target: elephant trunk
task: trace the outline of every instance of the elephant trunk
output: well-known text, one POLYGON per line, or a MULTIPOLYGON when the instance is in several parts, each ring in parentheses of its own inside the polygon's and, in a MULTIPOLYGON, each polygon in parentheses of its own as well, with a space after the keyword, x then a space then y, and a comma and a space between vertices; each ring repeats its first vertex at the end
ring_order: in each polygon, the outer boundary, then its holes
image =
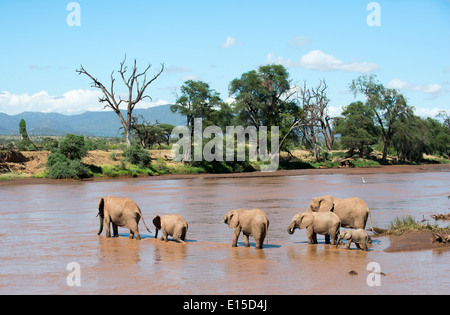
POLYGON ((338 248, 338 246, 342 239, 340 235, 339 235, 336 241, 336 248, 338 248))
POLYGON ((295 223, 294 221, 288 226, 287 230, 288 234, 292 235, 293 233, 294 235, 295 229, 295 223))
POLYGON ((101 234, 103 229, 104 211, 104 205, 105 203, 104 198, 100 198, 98 206, 98 212, 97 216, 99 217, 100 221, 100 227, 98 232, 97 235, 99 235, 101 234))
POLYGON ((100 225, 99 230, 97 234, 98 235, 100 235, 102 233, 103 227, 103 220, 104 222, 103 218, 104 219, 102 215, 99 215, 100 225))

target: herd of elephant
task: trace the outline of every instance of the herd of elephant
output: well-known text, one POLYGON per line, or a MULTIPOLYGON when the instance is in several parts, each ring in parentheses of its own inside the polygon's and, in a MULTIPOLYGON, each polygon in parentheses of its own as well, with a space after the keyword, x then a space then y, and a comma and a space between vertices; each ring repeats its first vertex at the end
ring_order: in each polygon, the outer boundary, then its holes
MULTIPOLYGON (((368 218, 371 226, 370 210, 362 199, 354 197, 345 199, 341 199, 328 195, 312 199, 306 211, 295 215, 287 228, 288 234, 293 234, 296 229, 306 229, 309 244, 317 244, 317 234, 324 235, 326 244, 338 245, 342 243, 342 239, 347 240, 347 250, 353 241, 359 249, 368 250, 367 244, 371 244, 371 239, 365 229, 368 218), (340 234, 340 227, 349 228, 340 234)), ((109 196, 100 199, 98 207, 100 220, 99 236, 102 232, 105 224, 106 237, 111 237, 110 225, 112 224, 114 238, 118 236, 118 227, 123 227, 130 230, 130 238, 141 239, 139 232, 138 225, 141 218, 147 230, 151 233, 144 220, 140 208, 132 199, 109 196)), ((237 242, 240 234, 243 233, 245 246, 249 247, 249 236, 254 237, 256 249, 262 249, 264 240, 267 234, 269 226, 269 220, 265 212, 259 209, 248 210, 244 209, 232 210, 225 214, 222 223, 226 223, 229 227, 234 229, 233 234, 232 246, 237 248, 237 242)), ((188 229, 188 223, 181 215, 158 215, 152 220, 156 230, 154 238, 158 238, 158 230, 162 231, 161 240, 168 242, 168 236, 172 237, 175 241, 184 243, 188 229)))

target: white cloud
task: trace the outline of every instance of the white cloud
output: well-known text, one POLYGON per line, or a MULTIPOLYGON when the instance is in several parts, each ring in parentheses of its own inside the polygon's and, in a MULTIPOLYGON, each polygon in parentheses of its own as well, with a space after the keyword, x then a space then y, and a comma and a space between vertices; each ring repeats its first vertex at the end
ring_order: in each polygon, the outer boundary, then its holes
POLYGON ((267 63, 275 63, 283 65, 287 67, 297 67, 310 69, 318 71, 337 71, 352 72, 365 73, 374 71, 380 68, 377 64, 365 62, 360 63, 355 60, 350 62, 344 62, 334 57, 333 55, 327 54, 319 50, 313 50, 307 54, 302 56, 298 62, 295 62, 289 59, 287 60, 282 57, 274 58, 272 54, 269 54, 267 58, 267 63))
MULTIPOLYGON (((12 115, 18 114, 27 111, 42 112, 47 113, 52 112, 64 114, 78 114, 87 111, 102 111, 104 106, 98 102, 98 98, 102 95, 100 91, 94 90, 89 90, 76 89, 67 92, 59 96, 52 96, 47 91, 43 91, 30 95, 28 93, 22 94, 12 94, 7 91, 0 92, 0 112, 12 115)), ((164 100, 158 100, 154 102, 145 100, 137 104, 136 108, 146 108, 154 106, 169 104, 169 102, 164 100)))
POLYGON ((193 80, 194 81, 199 80, 199 77, 195 75, 187 75, 183 77, 182 76, 182 81, 184 82, 189 80, 193 80))
POLYGON ((424 85, 416 84, 412 84, 397 78, 392 80, 387 84, 388 88, 403 90, 414 91, 420 92, 428 94, 438 94, 443 91, 442 86, 438 84, 428 84, 424 85))
POLYGON ((425 118, 429 117, 434 118, 442 111, 449 112, 448 110, 445 110, 441 108, 435 108, 437 107, 431 108, 427 108, 429 107, 424 108, 420 107, 422 108, 414 108, 414 111, 415 115, 425 118))
POLYGON ((227 36, 226 41, 222 46, 221 44, 221 48, 226 49, 231 47, 235 45, 236 45, 237 41, 237 39, 230 36, 227 36))

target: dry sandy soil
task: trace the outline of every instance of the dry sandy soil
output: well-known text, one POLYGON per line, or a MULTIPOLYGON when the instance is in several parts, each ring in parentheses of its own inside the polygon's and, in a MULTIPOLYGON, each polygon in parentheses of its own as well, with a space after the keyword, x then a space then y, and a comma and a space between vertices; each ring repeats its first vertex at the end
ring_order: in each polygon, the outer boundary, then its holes
POLYGON ((450 249, 449 243, 445 243, 433 242, 434 238, 434 233, 431 231, 417 231, 413 232, 410 232, 400 236, 390 236, 390 247, 385 250, 387 252, 417 251, 435 249, 450 249))

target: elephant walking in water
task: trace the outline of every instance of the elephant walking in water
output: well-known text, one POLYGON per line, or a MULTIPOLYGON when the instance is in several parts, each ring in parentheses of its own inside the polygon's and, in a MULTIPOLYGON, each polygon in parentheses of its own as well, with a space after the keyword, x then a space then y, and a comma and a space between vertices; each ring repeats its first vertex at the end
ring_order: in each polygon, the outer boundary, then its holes
POLYGON ((268 231, 269 225, 269 221, 267 216, 262 210, 258 209, 247 210, 245 209, 240 209, 236 210, 232 210, 225 214, 222 222, 228 224, 229 228, 234 228, 233 235, 232 247, 237 247, 237 243, 241 230, 244 235, 244 239, 245 247, 249 247, 249 236, 253 236, 255 238, 256 248, 261 250, 263 247, 263 243, 268 231))
POLYGON ((182 216, 174 214, 176 215, 165 215, 161 216, 157 215, 153 220, 153 223, 156 228, 155 237, 156 239, 158 236, 158 231, 162 229, 162 235, 161 240, 167 242, 168 240, 168 236, 172 236, 174 240, 180 243, 184 243, 188 229, 188 224, 182 216))
POLYGON ((346 248, 349 249, 352 242, 354 242, 357 247, 358 248, 363 250, 367 252, 368 248, 367 244, 371 244, 373 242, 372 241, 370 237, 364 229, 350 229, 352 230, 347 230, 340 234, 339 235, 337 240, 336 247, 337 248, 342 239, 347 240, 347 244, 346 248))
POLYGON ((111 237, 110 228, 111 223, 113 227, 113 236, 118 238, 118 227, 124 227, 130 229, 130 240, 135 236, 137 240, 141 239, 139 232, 138 225, 141 218, 148 232, 151 233, 145 222, 140 209, 134 201, 128 198, 122 198, 111 196, 103 198, 100 198, 98 208, 98 215, 100 218, 100 227, 97 234, 100 235, 103 230, 103 223, 105 223, 106 237, 111 237))
POLYGON ((306 228, 308 240, 308 244, 317 244, 317 234, 325 235, 325 243, 330 245, 330 239, 331 237, 331 242, 334 246, 340 230, 341 223, 339 217, 335 214, 331 212, 310 212, 306 212, 297 214, 293 218, 287 229, 288 234, 293 234, 295 231, 295 229, 301 229, 306 228))
POLYGON ((338 216, 341 222, 341 226, 345 228, 365 229, 367 219, 369 219, 370 225, 374 233, 371 221, 371 217, 369 208, 365 202, 361 198, 354 197, 343 199, 337 198, 330 195, 312 198, 307 210, 307 211, 318 212, 325 212, 332 211, 338 216))

